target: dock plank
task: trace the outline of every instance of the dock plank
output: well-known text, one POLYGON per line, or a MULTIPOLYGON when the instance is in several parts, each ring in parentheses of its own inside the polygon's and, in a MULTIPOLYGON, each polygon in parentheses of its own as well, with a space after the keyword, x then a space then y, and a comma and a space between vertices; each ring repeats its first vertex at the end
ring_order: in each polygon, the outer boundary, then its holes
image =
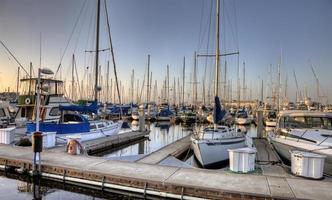
POLYGON ((189 134, 188 136, 187 136, 176 141, 160 149, 145 156, 137 161, 137 162, 141 163, 152 164, 157 164, 168 157, 169 156, 175 156, 175 157, 180 154, 181 154, 189 148, 191 143, 190 136, 189 134))
MULTIPOLYGON (((329 190, 332 186, 332 182, 327 180, 315 181, 299 178, 293 178, 277 177, 262 175, 249 175, 229 173, 212 170, 184 168, 149 164, 137 162, 136 163, 121 161, 108 160, 102 157, 86 156, 81 155, 77 156, 68 155, 68 154, 45 150, 42 153, 42 169, 43 173, 48 173, 62 176, 78 178, 86 180, 101 181, 105 178, 105 182, 108 183, 144 189, 145 187, 150 190, 181 195, 181 193, 191 196, 204 198, 223 199, 294 199, 332 199, 332 195, 329 190)), ((0 164, 4 165, 20 167, 31 164, 32 155, 31 148, 25 147, 15 147, 11 145, 0 145, 0 164)), ((62 178, 58 181, 63 181, 62 178)))
POLYGON ((258 165, 262 170, 262 174, 264 175, 280 177, 292 177, 285 170, 282 166, 278 165, 279 160, 277 156, 273 150, 272 150, 270 145, 266 139, 255 139, 253 140, 254 148, 255 146, 257 150, 256 157, 256 161, 258 161, 258 165), (260 163, 264 163, 265 164, 260 164, 260 163))
POLYGON ((285 179, 277 177, 267 177, 267 179, 269 186, 270 191, 273 197, 274 196, 284 198, 291 198, 289 199, 295 198, 295 196, 290 187, 285 179))

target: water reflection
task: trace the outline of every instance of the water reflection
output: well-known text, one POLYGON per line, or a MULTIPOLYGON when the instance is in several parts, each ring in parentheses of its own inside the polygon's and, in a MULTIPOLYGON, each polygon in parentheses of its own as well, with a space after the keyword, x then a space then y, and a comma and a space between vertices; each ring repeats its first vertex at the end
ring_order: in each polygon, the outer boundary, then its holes
POLYGON ((97 199, 101 199, 92 196, 92 192, 88 197, 88 195, 71 192, 58 189, 55 189, 51 187, 45 186, 41 186, 38 184, 34 184, 20 180, 12 179, 6 177, 0 176, 0 199, 8 200, 25 199, 42 200, 40 199, 55 200, 65 200, 80 199, 84 200, 97 199))
MULTIPOLYGON (((133 156, 148 154, 157 150, 161 148, 192 133, 193 128, 184 128, 179 125, 175 125, 168 122, 154 122, 156 123, 147 124, 146 127, 150 130, 149 139, 141 142, 108 154, 104 155, 104 157, 110 158, 114 157, 133 156)), ((138 126, 137 121, 133 121, 132 125, 135 129, 138 126)))

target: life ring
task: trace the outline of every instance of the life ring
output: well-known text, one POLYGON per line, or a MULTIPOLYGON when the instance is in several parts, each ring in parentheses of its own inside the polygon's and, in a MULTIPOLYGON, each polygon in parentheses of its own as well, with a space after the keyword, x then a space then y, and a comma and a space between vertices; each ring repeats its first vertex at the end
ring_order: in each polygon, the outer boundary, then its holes
POLYGON ((25 100, 25 104, 30 104, 31 102, 30 98, 26 98, 25 100))

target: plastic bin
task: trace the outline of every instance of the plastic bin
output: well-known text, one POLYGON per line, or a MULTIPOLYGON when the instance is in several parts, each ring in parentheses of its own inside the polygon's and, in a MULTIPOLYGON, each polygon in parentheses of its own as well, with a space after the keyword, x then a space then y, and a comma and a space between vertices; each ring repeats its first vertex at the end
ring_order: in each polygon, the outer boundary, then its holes
POLYGON ((0 129, 0 143, 5 144, 10 144, 14 141, 15 137, 15 129, 17 128, 13 127, 9 127, 11 128, 4 128, 0 129))
POLYGON ((246 173, 255 170, 255 160, 256 152, 257 152, 256 148, 245 147, 245 148, 232 149, 228 149, 229 153, 229 158, 230 170, 234 172, 239 172, 246 173))
POLYGON ((326 156, 310 152, 298 151, 294 151, 292 152, 291 153, 291 171, 294 175, 299 176, 315 179, 321 179, 323 176, 323 172, 325 160, 326 156))
POLYGON ((56 144, 56 132, 44 132, 43 135, 43 148, 50 148, 55 146, 56 144))

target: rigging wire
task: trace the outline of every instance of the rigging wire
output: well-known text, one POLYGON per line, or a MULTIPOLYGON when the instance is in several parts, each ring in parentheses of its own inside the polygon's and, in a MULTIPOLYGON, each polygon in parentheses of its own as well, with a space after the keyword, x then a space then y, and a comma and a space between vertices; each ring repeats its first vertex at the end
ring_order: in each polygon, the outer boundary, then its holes
POLYGON ((75 22, 74 26, 72 30, 69 38, 67 42, 66 46, 60 59, 60 62, 56 71, 54 75, 55 78, 62 64, 62 61, 66 52, 70 42, 74 33, 79 20, 81 15, 83 11, 84 6, 85 7, 87 0, 85 0, 83 3, 78 16, 75 22))
POLYGON ((204 0, 202 0, 201 12, 200 19, 199 34, 198 39, 197 50, 199 51, 200 48, 198 48, 202 45, 200 45, 203 39, 201 38, 202 28, 203 19, 204 13, 204 0))
MULTIPOLYGON (((113 64, 115 77, 116 82, 116 86, 118 95, 119 102, 121 106, 121 98, 119 88, 118 79, 117 75, 115 59, 113 47, 112 41, 110 28, 109 17, 107 8, 107 4, 106 0, 104 0, 105 10, 106 17, 107 21, 107 25, 109 40, 110 44, 110 48, 112 56, 112 60, 113 64)), ((120 107, 120 119, 122 119, 122 110, 120 107)))
POLYGON ((29 74, 26 70, 22 65, 12 53, 6 45, 0 40, 0 42, 2 45, 7 51, 14 59, 17 63, 23 70, 28 76, 29 74))

